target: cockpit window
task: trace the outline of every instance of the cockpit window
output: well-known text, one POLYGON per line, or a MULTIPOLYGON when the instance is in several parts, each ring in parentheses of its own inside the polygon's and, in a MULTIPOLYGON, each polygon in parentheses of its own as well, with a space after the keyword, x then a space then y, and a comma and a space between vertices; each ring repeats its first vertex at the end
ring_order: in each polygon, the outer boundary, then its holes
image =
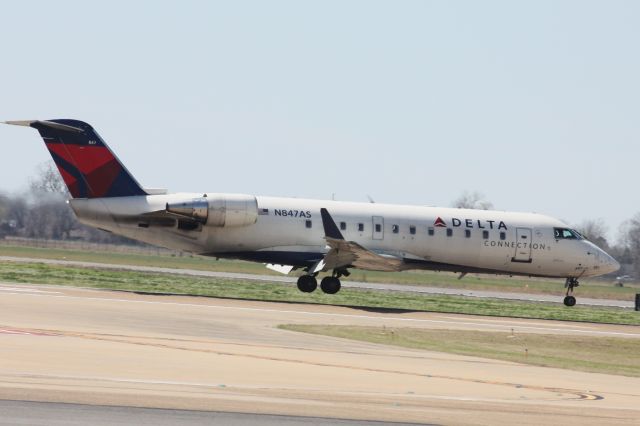
POLYGON ((556 239, 573 239, 580 240, 584 238, 581 234, 574 230, 566 228, 554 228, 554 235, 556 239))

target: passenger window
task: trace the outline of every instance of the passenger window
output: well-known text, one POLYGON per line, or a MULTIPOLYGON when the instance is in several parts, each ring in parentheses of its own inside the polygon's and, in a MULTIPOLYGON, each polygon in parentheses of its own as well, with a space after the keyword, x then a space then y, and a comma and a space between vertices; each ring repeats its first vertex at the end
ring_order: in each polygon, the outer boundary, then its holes
POLYGON ((382 231, 382 227, 381 224, 375 224, 375 230, 376 232, 380 232, 382 231))
POLYGON ((466 238, 470 238, 471 236, 471 230, 467 230, 469 229, 465 230, 465 236, 466 238))
POLYGON ((433 227, 429 227, 428 230, 428 234, 429 236, 433 236, 434 234, 434 229, 433 227))
POLYGON ((500 232, 500 240, 506 240, 506 233, 504 232, 500 232))
POLYGON ((399 231, 399 226, 397 225, 392 225, 392 232, 394 233, 398 233, 399 231))
POLYGON ((364 232, 364 225, 363 223, 359 223, 358 226, 358 231, 362 232, 363 230, 364 232))
POLYGON ((306 228, 312 228, 312 221, 310 220, 306 220, 306 228))
POLYGON ((451 228, 447 228, 446 233, 447 237, 451 237, 453 234, 453 230, 451 228))
POLYGON ((483 232, 483 239, 488 239, 489 237, 489 231, 485 230, 483 232))
POLYGON ((346 222, 340 222, 340 229, 342 230, 346 230, 346 222))
POLYGON ((410 234, 415 235, 416 233, 416 227, 412 225, 411 225, 409 229, 410 230, 410 234))

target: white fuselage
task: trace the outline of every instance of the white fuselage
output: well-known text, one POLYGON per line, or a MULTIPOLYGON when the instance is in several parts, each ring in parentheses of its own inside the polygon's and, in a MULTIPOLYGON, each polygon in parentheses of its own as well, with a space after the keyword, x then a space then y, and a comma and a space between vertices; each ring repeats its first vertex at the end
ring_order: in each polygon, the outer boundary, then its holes
POLYGON ((158 195, 88 199, 71 199, 70 203, 81 222, 121 235, 152 244, 211 256, 228 257, 302 267, 312 264, 328 251, 319 209, 326 208, 340 228, 345 240, 355 242, 378 254, 402 259, 407 269, 429 269, 459 272, 479 272, 556 277, 580 277, 600 275, 617 270, 618 262, 586 239, 556 238, 558 229, 568 228, 560 221, 540 214, 331 201, 290 198, 258 197, 229 194, 206 194, 207 199, 240 199, 242 204, 225 204, 215 214, 225 213, 227 218, 214 225, 205 224, 187 229, 175 218, 160 223, 146 218, 166 213, 166 204, 201 198, 204 194, 168 194, 158 195))

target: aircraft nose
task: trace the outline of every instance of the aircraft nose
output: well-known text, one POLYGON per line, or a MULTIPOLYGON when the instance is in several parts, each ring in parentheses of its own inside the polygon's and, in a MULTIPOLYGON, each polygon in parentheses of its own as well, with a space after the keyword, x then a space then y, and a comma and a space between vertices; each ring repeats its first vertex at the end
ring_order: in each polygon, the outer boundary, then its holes
POLYGON ((606 252, 589 241, 584 241, 587 245, 587 253, 591 259, 589 269, 592 270, 595 275, 603 275, 615 272, 620 268, 620 264, 611 256, 606 252))
POLYGON ((602 250, 600 250, 600 256, 604 263, 603 268, 606 272, 604 273, 612 273, 620 269, 620 265, 618 261, 617 261, 611 256, 609 254, 602 250))

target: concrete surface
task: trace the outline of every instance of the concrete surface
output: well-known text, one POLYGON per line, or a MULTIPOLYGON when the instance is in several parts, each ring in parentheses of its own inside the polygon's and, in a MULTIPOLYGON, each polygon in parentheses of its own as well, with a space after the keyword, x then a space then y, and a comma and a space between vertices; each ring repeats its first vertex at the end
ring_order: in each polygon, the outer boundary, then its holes
POLYGON ((0 285, 0 399, 10 400, 228 412, 395 422, 492 425, 497 424, 537 425, 542 424, 586 425, 619 424, 638 425, 640 417, 640 379, 539 367, 486 359, 399 348, 281 330, 275 327, 282 323, 366 325, 384 327, 399 326, 475 330, 511 330, 517 333, 579 334, 640 338, 640 327, 422 313, 389 314, 339 307, 258 302, 171 296, 154 296, 50 286, 0 285))

